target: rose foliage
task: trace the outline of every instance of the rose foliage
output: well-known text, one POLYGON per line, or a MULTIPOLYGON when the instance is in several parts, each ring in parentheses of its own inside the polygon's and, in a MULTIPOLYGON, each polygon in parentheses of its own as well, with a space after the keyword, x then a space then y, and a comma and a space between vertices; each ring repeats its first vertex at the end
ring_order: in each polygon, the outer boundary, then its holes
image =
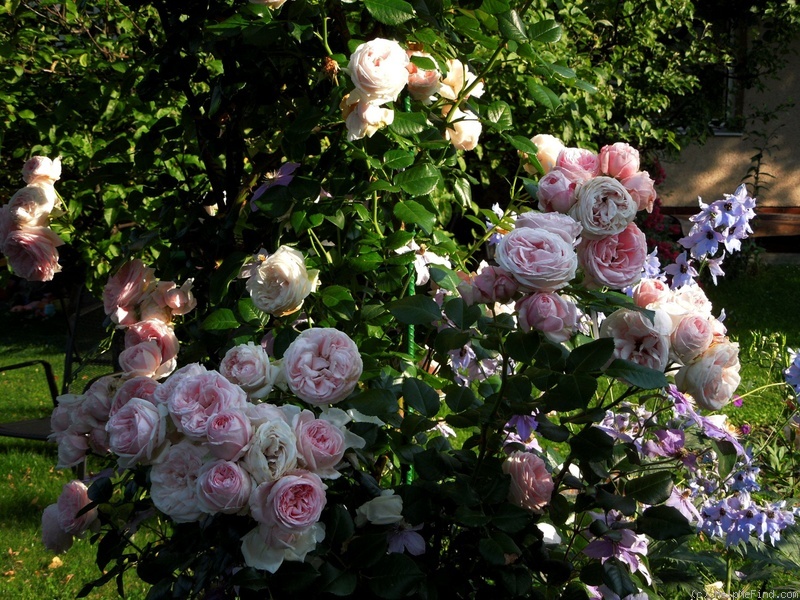
MULTIPOLYGON (((604 119, 591 111, 595 91, 604 114, 613 87, 596 68, 577 60, 557 18, 579 29, 581 7, 556 13, 537 2, 405 0, 168 3, 130 1, 87 18, 74 4, 39 3, 45 19, 82 24, 108 53, 102 66, 89 55, 65 62, 71 76, 87 65, 105 94, 86 103, 104 142, 97 145, 68 118, 80 105, 49 97, 59 122, 44 141, 71 171, 38 156, 23 163, 24 193, 3 212, 2 247, 15 275, 58 282, 57 237, 96 283, 119 351, 117 372, 94 381, 83 393, 61 396, 52 421, 60 468, 76 466, 91 452, 107 459, 108 468, 70 485, 43 516, 43 542, 60 552, 84 535, 97 543, 99 575, 83 594, 132 570, 151 586, 149 598, 195 597, 570 598, 671 597, 672 553, 701 534, 722 544, 777 543, 795 518, 792 508, 758 495, 754 460, 720 411, 732 400, 740 381, 738 347, 690 272, 737 248, 756 204, 743 188, 719 201, 729 207, 720 218, 706 203, 682 262, 662 268, 634 219, 652 210, 657 193, 638 149, 621 139, 589 140, 604 119), (27 227, 40 233, 20 249, 11 243, 27 227), (540 128, 565 113, 564 127, 540 128), (65 209, 57 212, 56 179, 65 209)), ((68 84, 88 95, 91 79, 76 77, 68 84)))

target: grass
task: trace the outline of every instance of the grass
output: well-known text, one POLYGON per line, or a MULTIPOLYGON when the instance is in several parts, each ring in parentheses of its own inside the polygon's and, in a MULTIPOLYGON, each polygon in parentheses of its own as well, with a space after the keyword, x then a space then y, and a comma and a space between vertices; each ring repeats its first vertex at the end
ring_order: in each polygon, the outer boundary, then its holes
MULTIPOLYGON (((0 522, 0 598, 19 600, 42 600, 75 598, 83 585, 101 574, 95 564, 95 547, 86 540, 78 540, 68 553, 56 556, 44 548, 40 540, 40 523, 42 510, 57 499, 63 485, 73 477, 72 471, 56 470, 56 450, 53 444, 0 438, 0 514, 5 515, 0 522)), ((760 268, 755 272, 721 279, 719 286, 706 289, 717 312, 724 307, 727 315, 726 324, 732 337, 740 342, 743 382, 740 394, 782 379, 783 360, 778 347, 783 339, 792 347, 800 347, 800 318, 792 309, 800 295, 800 266, 771 266, 760 268)), ((46 321, 29 320, 13 315, 0 315, 0 365, 40 358, 50 361, 61 383, 66 330, 61 315, 46 321)), ((3 406, 2 421, 43 416, 49 412, 50 402, 43 371, 34 369, 0 373, 0 390, 3 406)), ((785 388, 773 387, 746 396, 742 408, 729 407, 728 413, 736 424, 748 423, 765 430, 778 424, 784 409, 785 388)), ((147 587, 130 572, 125 580, 126 596, 135 600, 146 597, 147 587)), ((93 599, 118 598, 115 587, 112 583, 90 594, 93 599)), ((72 389, 79 392, 92 374, 84 374, 72 389)))

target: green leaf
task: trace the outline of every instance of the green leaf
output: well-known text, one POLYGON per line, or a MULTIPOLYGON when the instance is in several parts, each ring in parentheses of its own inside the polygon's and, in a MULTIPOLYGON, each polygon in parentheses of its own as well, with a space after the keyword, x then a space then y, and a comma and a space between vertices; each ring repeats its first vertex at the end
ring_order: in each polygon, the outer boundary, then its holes
POLYGON ((503 101, 496 101, 489 106, 486 112, 486 117, 490 122, 494 128, 500 131, 511 129, 513 126, 513 122, 511 110, 508 104, 503 101))
POLYGON ((469 342, 470 337, 468 333, 459 329, 445 328, 437 333, 434 345, 436 352, 443 354, 451 350, 460 349, 469 342))
POLYGON ((528 511, 520 507, 506 503, 499 506, 491 518, 492 523, 499 529, 508 533, 515 533, 525 528, 530 521, 531 516, 528 511))
POLYGON ((489 538, 480 539, 479 546, 479 551, 481 555, 489 564, 498 565, 505 565, 505 553, 499 543, 493 539, 489 538))
POLYGON ((454 298, 444 303, 444 312, 453 322, 455 326, 463 330, 469 329, 478 319, 481 315, 480 307, 476 305, 468 306, 464 300, 460 298, 454 298))
POLYGON ((405 297, 397 300, 389 305, 389 310, 401 323, 415 325, 429 325, 434 321, 441 319, 441 310, 438 305, 431 297, 423 295, 414 295, 405 297))
POLYGON ((469 207, 472 201, 471 185, 468 179, 461 177, 455 177, 453 184, 453 192, 456 199, 462 207, 469 207))
POLYGON ((364 0, 364 4, 370 14, 377 20, 388 25, 399 25, 414 17, 414 10, 411 4, 403 0, 364 0))
POLYGON ((422 113, 412 112, 405 112, 395 111, 394 119, 389 128, 395 133, 404 137, 409 137, 419 133, 431 127, 426 118, 422 113))
POLYGON ((567 360, 567 369, 571 372, 589 372, 601 370, 609 361, 612 357, 615 348, 613 338, 601 338, 579 346, 572 351, 567 360))
POLYGON ((522 136, 513 136, 509 138, 509 141, 514 148, 529 155, 535 156, 537 154, 538 150, 537 146, 529 139, 522 136))
POLYGON ((377 388, 373 388, 365 391, 352 398, 347 401, 349 405, 365 415, 376 416, 383 418, 397 413, 399 407, 395 395, 389 390, 377 388))
POLYGON ((633 362, 620 359, 615 359, 605 371, 606 376, 617 378, 637 387, 644 389, 656 389, 665 388, 668 384, 667 378, 662 372, 649 368, 645 367, 633 362))
POLYGON ((440 287, 455 293, 458 285, 461 281, 456 272, 442 265, 430 265, 429 270, 432 280, 437 283, 440 287))
POLYGON ((592 426, 583 429, 569 440, 573 455, 579 460, 591 462, 603 461, 611 458, 615 441, 613 438, 600 429, 592 426))
POLYGON ((321 293, 321 299, 324 305, 334 314, 349 321, 355 313, 356 306, 352 294, 348 288, 341 286, 333 285, 335 286, 324 286, 321 293))
POLYGON ((637 533, 644 534, 654 539, 661 540, 672 539, 695 533, 695 529, 681 513, 676 508, 669 506, 661 505, 648 507, 644 512, 637 520, 637 533))
POLYGON ((398 600, 411 595, 415 588, 426 579, 425 575, 411 558, 404 554, 392 553, 382 557, 367 577, 370 589, 376 597, 392 600, 398 600))
POLYGON ((459 413, 479 405, 479 403, 474 393, 470 388, 464 387, 454 384, 452 384, 445 389, 446 394, 445 399, 447 406, 454 412, 459 413))
POLYGON ((527 41, 526 26, 519 16, 516 10, 511 10, 498 15, 498 25, 501 36, 505 39, 523 43, 527 41))
POLYGON ((390 169, 397 170, 406 168, 412 165, 414 161, 414 155, 410 152, 403 150, 390 150, 383 155, 384 166, 390 169))
POLYGON ((673 485, 672 475, 669 472, 663 471, 644 475, 635 479, 629 479, 626 483, 624 489, 625 495, 631 497, 641 503, 651 505, 655 505, 660 504, 668 499, 672 491, 673 485))
POLYGON ((484 0, 481 5, 480 9, 485 12, 489 14, 499 14, 507 12, 511 9, 507 0, 484 0))
POLYGON ((603 563, 603 582, 616 594, 621 598, 637 593, 638 589, 631 580, 627 566, 623 566, 618 559, 613 558, 603 563))
POLYGON ((436 390, 426 383, 417 379, 408 378, 404 380, 402 387, 403 398, 406 404, 424 416, 430 418, 435 417, 439 410, 440 406, 440 399, 439 394, 436 390))
POLYGON ((726 440, 711 440, 711 444, 713 445, 717 455, 718 463, 718 469, 719 475, 722 480, 726 479, 730 474, 735 466, 738 459, 738 454, 735 446, 730 442, 726 440))
POLYGON ((597 379, 593 376, 579 373, 561 377, 557 385, 542 397, 544 404, 548 411, 559 411, 564 412, 580 408, 586 408, 593 396, 597 388, 597 379))
POLYGON ((528 35, 531 40, 543 43, 556 43, 561 39, 562 33, 561 27, 557 23, 555 20, 548 19, 529 25, 528 30, 528 35))
POLYGON ((506 350, 511 358, 516 361, 525 362, 531 361, 540 348, 541 343, 539 334, 534 331, 526 333, 519 331, 510 333, 506 341, 506 350))
POLYGON ((441 180, 441 174, 438 168, 434 165, 430 163, 423 163, 399 173, 394 177, 394 183, 404 191, 412 196, 421 196, 431 194, 441 180))
POLYGON ((418 67, 419 69, 429 71, 436 71, 437 67, 436 63, 430 58, 422 56, 412 55, 410 58, 411 63, 418 67))
POLYGON ((269 315, 260 310, 255 307, 251 298, 247 297, 239 300, 237 306, 239 314, 242 318, 243 322, 253 325, 266 325, 269 318, 269 315))
POLYGON ((407 200, 395 204, 393 212, 396 218, 405 223, 417 225, 424 231, 430 235, 436 222, 436 216, 419 203, 413 200, 407 200))
POLYGON ((238 327, 239 323, 231 309, 225 308, 220 308, 211 313, 204 321, 201 328, 207 331, 215 331, 233 329, 238 327))
POLYGON ((324 562, 319 566, 320 577, 315 581, 314 586, 315 590, 326 592, 336 596, 350 597, 356 589, 357 581, 357 577, 355 573, 341 570, 335 567, 329 562, 324 562))
POLYGON ((531 79, 528 82, 528 91, 535 101, 542 105, 550 110, 554 110, 560 106, 561 102, 557 95, 547 87, 536 82, 531 79))

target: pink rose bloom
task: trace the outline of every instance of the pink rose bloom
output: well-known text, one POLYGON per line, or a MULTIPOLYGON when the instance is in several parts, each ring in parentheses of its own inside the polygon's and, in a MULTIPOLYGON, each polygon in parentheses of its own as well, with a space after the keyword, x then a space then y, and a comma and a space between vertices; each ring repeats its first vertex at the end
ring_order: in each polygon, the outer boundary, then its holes
POLYGON ((380 38, 376 38, 358 46, 351 56, 346 70, 356 90, 354 94, 358 95, 361 100, 378 105, 396 100, 401 91, 405 88, 409 78, 407 67, 409 60, 405 50, 395 41, 380 38))
POLYGON ((529 295, 518 301, 515 308, 518 314, 519 327, 526 332, 534 329, 540 331, 551 341, 559 343, 569 340, 577 328, 578 318, 578 311, 576 305, 566 298, 555 293, 542 292, 529 295))
POLYGON ((578 238, 582 232, 582 226, 570 216, 558 213, 542 213, 534 211, 529 211, 518 216, 515 221, 515 229, 527 228, 542 229, 560 236, 565 242, 570 243, 574 248, 578 243, 578 238))
POLYGON ((168 282, 171 286, 163 293, 163 301, 165 306, 170 309, 173 316, 185 315, 196 307, 197 301, 192 292, 193 283, 193 279, 189 279, 178 288, 173 282, 168 282))
POLYGON ((534 513, 541 514, 544 508, 550 501, 554 488, 554 483, 543 460, 534 454, 521 451, 515 451, 509 455, 502 465, 503 472, 511 477, 511 482, 508 498, 510 502, 534 513))
POLYGON ((129 347, 120 353, 118 360, 121 370, 127 375, 137 377, 148 377, 159 378, 167 375, 172 371, 170 367, 174 368, 174 364, 163 362, 161 352, 156 341, 145 341, 129 347))
POLYGON ((163 449, 167 431, 166 422, 166 409, 164 405, 156 405, 149 401, 139 398, 131 398, 126 404, 119 409, 106 425, 106 430, 109 435, 109 447, 119 458, 119 465, 123 468, 131 468, 136 464, 150 464, 156 461, 159 453, 163 449))
POLYGON ((556 167, 560 167, 568 178, 572 181, 576 183, 595 177, 599 174, 599 158, 594 152, 585 149, 570 147, 565 147, 559 153, 556 160, 556 167))
POLYGON ((5 245, 5 242, 10 232, 20 229, 13 216, 9 205, 7 204, 0 207, 0 252, 5 245))
POLYGON ((256 428, 265 423, 273 421, 282 421, 289 425, 294 418, 294 416, 300 412, 301 408, 291 405, 284 405, 280 407, 265 402, 261 402, 256 404, 251 403, 247 403, 245 411, 253 427, 256 428))
POLYGON ((710 318, 695 314, 686 316, 680 321, 671 335, 672 351, 681 363, 685 365, 690 364, 708 349, 714 339, 714 329, 710 318))
POLYGON ((63 486, 61 494, 57 501, 59 527, 65 532, 75 536, 81 536, 93 523, 97 518, 97 509, 93 508, 79 516, 79 512, 90 503, 87 486, 82 481, 74 480, 63 486))
POLYGON ((538 151, 536 157, 543 168, 545 173, 550 173, 555 167, 558 156, 565 147, 562 141, 550 134, 538 134, 530 140, 537 146, 538 151))
POLYGON ((210 417, 207 422, 206 433, 207 440, 205 444, 213 456, 217 458, 230 461, 239 459, 248 448, 253 431, 250 420, 244 412, 239 410, 228 410, 219 412, 210 417))
POLYGON ((176 370, 168 379, 155 389, 153 393, 153 399, 154 403, 167 403, 170 397, 181 382, 186 378, 208 373, 206 368, 198 363, 190 363, 176 370))
POLYGON ((159 320, 149 320, 147 321, 139 321, 129 326, 125 333, 125 344, 126 348, 147 341, 157 342, 163 362, 169 361, 177 356, 179 348, 179 341, 172 327, 159 320))
POLYGON ((362 373, 363 365, 357 346, 345 333, 333 328, 312 328, 302 332, 289 346, 283 357, 284 374, 289 388, 300 399, 314 405, 333 404, 345 399, 355 388, 362 373))
POLYGON ((599 154, 600 171, 605 175, 622 180, 632 176, 639 171, 640 159, 638 150, 623 142, 618 142, 611 145, 603 146, 599 154))
POLYGON ((726 340, 712 344, 702 355, 691 364, 681 367, 675 375, 675 382, 680 391, 691 395, 699 407, 708 410, 720 410, 730 401, 739 385, 741 380, 739 372, 738 344, 726 340))
POLYGON ((26 184, 30 184, 42 182, 47 184, 52 185, 60 178, 62 169, 60 156, 53 160, 47 157, 39 156, 34 156, 25 163, 22 169, 22 177, 26 184))
POLYGON ((557 212, 566 214, 572 207, 575 203, 577 199, 575 192, 577 184, 569 179, 563 170, 559 168, 554 168, 547 173, 544 177, 540 179, 537 194, 539 210, 543 212, 557 212))
POLYGON ((61 271, 61 267, 58 263, 59 254, 56 248, 62 245, 63 241, 49 227, 27 227, 22 229, 9 231, 4 240, 2 250, 15 274, 28 281, 51 281, 55 274, 61 271))
POLYGON ((653 322, 640 311, 629 309, 619 309, 606 318, 600 325, 600 337, 607 338, 613 338, 615 347, 613 357, 630 361, 649 368, 664 372, 669 363, 669 356, 670 344, 669 335, 671 324, 669 317, 656 308, 653 322))
MULTIPOLYGON (((408 82, 409 95, 416 100, 426 102, 436 93, 439 88, 441 75, 438 69, 430 70, 421 69, 411 61, 405 66, 409 73, 408 82)), ((416 56, 426 58, 433 60, 433 57, 428 53, 416 51, 407 51, 409 58, 416 56)))
POLYGON ((654 182, 647 171, 643 171, 621 180, 622 184, 637 204, 639 210, 645 210, 649 213, 652 212, 657 195, 654 182))
POLYGON ((99 424, 104 424, 109 420, 112 400, 121 382, 119 377, 115 375, 110 375, 101 377, 92 383, 85 392, 81 410, 93 419, 99 424))
POLYGON ((319 476, 303 470, 296 470, 274 482, 260 484, 253 492, 250 499, 251 514, 257 522, 288 532, 299 532, 307 529, 318 522, 326 502, 325 486, 319 476))
POLYGON ((255 345, 252 341, 229 349, 220 364, 219 371, 226 379, 238 385, 252 398, 263 398, 269 395, 280 373, 280 368, 271 363, 268 354, 260 345, 255 345))
POLYGON ((640 280, 633 289, 633 299, 635 304, 642 308, 646 308, 652 305, 659 305, 670 300, 671 296, 671 290, 668 284, 658 279, 646 278, 640 280))
POLYGON ((57 468, 70 468, 81 464, 85 459, 89 450, 89 445, 87 435, 80 433, 73 433, 68 430, 65 434, 58 435, 56 440, 58 445, 58 457, 57 468))
POLYGON ((57 200, 56 192, 52 185, 41 183, 34 183, 18 190, 11 198, 8 203, 11 218, 15 225, 20 228, 35 227, 45 227, 49 225, 50 214, 54 207, 57 200))
POLYGON ((347 138, 349 142, 367 137, 371 137, 379 130, 392 124, 394 119, 394 111, 390 109, 384 108, 380 105, 362 101, 354 104, 346 104, 343 108, 343 117, 348 133, 347 138))
POLYGON ((601 176, 587 180, 578 185, 576 189, 576 202, 569 211, 570 215, 583 226, 583 237, 589 239, 601 239, 608 236, 620 233, 634 220, 638 207, 624 187, 615 179, 601 176))
POLYGON ((333 479, 337 478, 341 475, 335 468, 342 458, 346 448, 344 436, 341 430, 329 421, 322 419, 317 419, 311 411, 303 410, 295 419, 292 425, 297 439, 298 459, 299 466, 318 475, 319 477, 333 479))
POLYGON ((109 443, 109 436, 105 429, 105 426, 95 426, 88 434, 88 443, 91 450, 94 453, 101 456, 109 452, 110 448, 109 443))
POLYGON ((484 262, 478 273, 467 280, 459 283, 458 288, 460 294, 469 305, 478 303, 485 304, 492 304, 496 302, 506 303, 515 295, 519 288, 518 283, 510 273, 501 267, 489 266, 484 262))
POLYGON ((156 403, 154 396, 157 389, 162 384, 150 377, 138 376, 127 380, 119 386, 113 398, 109 412, 109 418, 117 412, 132 398, 139 398, 156 403))
POLYGON ((279 418, 259 425, 254 432, 242 461, 244 466, 258 484, 275 481, 296 468, 297 464, 297 439, 291 426, 285 421, 279 418))
POLYGON ((635 283, 640 279, 647 255, 646 239, 644 233, 632 222, 623 232, 597 240, 584 240, 578 248, 578 257, 586 275, 585 283, 586 287, 597 287, 606 286, 610 288, 620 290, 635 283))
POLYGON ((45 508, 42 517, 42 540, 43 544, 48 550, 58 553, 64 553, 72 547, 73 543, 73 536, 61 529, 59 522, 59 510, 57 504, 52 504, 45 508))
POLYGON ((202 517, 203 513, 200 509, 197 494, 197 481, 199 473, 204 464, 205 448, 195 445, 186 439, 169 447, 162 460, 153 466, 150 473, 151 485, 150 493, 153 503, 157 509, 179 523, 196 521, 202 517))
POLYGON ((478 143, 482 130, 482 125, 478 117, 473 111, 466 109, 463 110, 457 107, 453 108, 453 105, 446 105, 443 109, 443 116, 448 116, 452 109, 452 115, 445 131, 445 136, 456 149, 468 151, 474 150, 478 143))
POLYGON ((200 509, 204 512, 211 514, 221 513, 228 514, 236 514, 243 510, 248 504, 252 488, 252 481, 249 474, 240 466, 234 462, 222 460, 217 460, 205 464, 201 469, 197 481, 197 496, 200 509))
POLYGON ((184 378, 170 396, 167 404, 173 421, 179 431, 191 439, 201 441, 206 439, 207 423, 212 416, 220 412, 232 410, 244 411, 247 399, 245 392, 238 386, 230 382, 219 373, 215 371, 210 371, 202 374, 184 378))
MULTIPOLYGON (((569 235, 565 237, 564 230, 559 231, 554 228, 519 226, 502 238, 496 248, 496 260, 500 267, 511 273, 524 289, 539 291, 554 291, 565 287, 575 276, 578 264, 577 255, 574 248, 576 240, 569 235)), ((549 215, 561 217, 575 223, 569 217, 555 213, 547 213, 539 217, 549 215)))
POLYGON ((154 270, 145 266, 140 259, 134 259, 123 265, 117 273, 109 278, 103 292, 103 300, 105 313, 110 316, 113 322, 119 325, 130 325, 138 321, 135 313, 137 306, 155 283, 154 270))

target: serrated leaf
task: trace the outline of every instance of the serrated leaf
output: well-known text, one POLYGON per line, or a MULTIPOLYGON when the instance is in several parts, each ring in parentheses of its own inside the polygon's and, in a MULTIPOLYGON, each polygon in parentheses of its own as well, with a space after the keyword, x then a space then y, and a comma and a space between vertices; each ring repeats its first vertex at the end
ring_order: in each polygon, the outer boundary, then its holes
POLYGON ((348 405, 353 408, 366 415, 372 416, 376 416, 384 418, 395 413, 400 409, 395 396, 390 390, 375 388, 365 391, 352 398, 347 401, 348 405))
POLYGON ((414 11, 413 6, 404 0, 364 0, 364 6, 375 19, 385 24, 394 26, 399 25, 414 17, 414 11))
POLYGON ((410 58, 411 63, 417 67, 422 70, 431 71, 436 71, 437 67, 436 63, 430 58, 424 56, 412 55, 410 58))
POLYGON ((441 174, 438 168, 430 163, 422 163, 397 174, 394 179, 394 183, 404 191, 412 196, 419 196, 428 195, 433 192, 441 179, 441 174))
POLYGON ((529 139, 522 136, 512 136, 509 140, 512 146, 516 149, 520 151, 534 156, 537 154, 538 150, 537 146, 529 139))
POLYGON ((533 41, 544 43, 554 43, 560 41, 562 34, 562 30, 555 20, 548 19, 529 25, 528 30, 528 37, 533 41))
POLYGON ((469 207, 472 201, 471 185, 467 179, 462 177, 456 177, 453 182, 453 192, 456 199, 462 207, 469 207))
POLYGON ((436 216, 419 203, 413 200, 408 200, 395 204, 393 212, 395 217, 406 224, 411 224, 419 226, 422 230, 429 234, 431 233, 436 221, 436 216))
POLYGON ((511 9, 507 0, 484 0, 481 5, 480 9, 485 12, 489 14, 499 14, 507 12, 511 9))
POLYGON ((516 10, 512 10, 498 14, 498 25, 501 36, 505 39, 523 43, 527 41, 526 27, 516 10))
POLYGON ((394 119, 389 128, 395 133, 404 137, 409 137, 420 133, 430 127, 424 115, 417 112, 405 112, 395 111, 394 119))
POLYGON ((390 150, 384 154, 383 158, 384 166, 390 169, 397 170, 406 168, 412 165, 414 161, 414 155, 410 152, 403 150, 390 150))
POLYGON ((528 80, 528 91, 536 102, 551 110, 555 110, 561 103, 557 95, 547 87, 531 80, 528 80))
POLYGON ((204 321, 201 328, 207 331, 215 331, 233 329, 238 327, 239 323, 231 309, 225 308, 220 308, 211 313, 204 321))
POLYGON ((511 129, 513 126, 513 120, 511 110, 508 104, 503 101, 496 101, 490 105, 486 111, 486 117, 490 122, 494 128, 500 131, 511 129))

